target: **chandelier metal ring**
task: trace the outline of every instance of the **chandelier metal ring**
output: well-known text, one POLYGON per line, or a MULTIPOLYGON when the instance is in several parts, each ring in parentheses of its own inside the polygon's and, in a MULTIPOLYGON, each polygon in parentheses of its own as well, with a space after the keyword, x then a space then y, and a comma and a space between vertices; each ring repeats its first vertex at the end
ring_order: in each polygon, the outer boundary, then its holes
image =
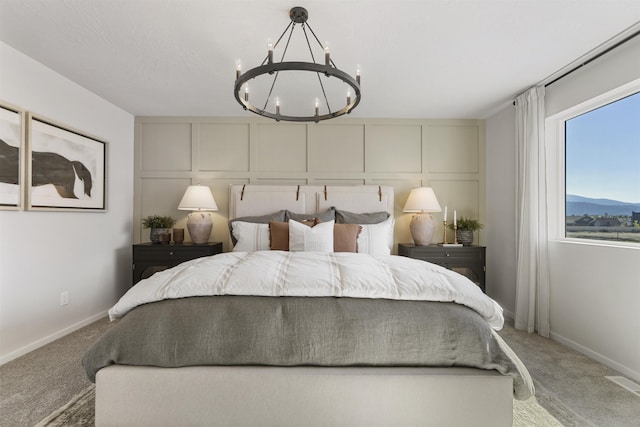
POLYGON ((324 64, 301 62, 282 62, 278 63, 273 63, 257 67, 247 71, 238 78, 235 83, 234 93, 237 101, 245 109, 262 116, 277 120, 304 122, 314 121, 316 122, 333 118, 349 113, 359 104, 361 98, 360 93, 360 86, 356 80, 345 72, 334 67, 324 65, 324 64), (339 78, 351 87, 354 91, 355 96, 352 102, 341 109, 327 114, 308 116, 299 116, 283 115, 270 112, 264 109, 258 108, 240 96, 241 90, 243 85, 250 80, 261 75, 268 74, 272 74, 281 71, 306 71, 322 73, 327 76, 331 76, 339 78))
MULTIPOLYGON (((308 122, 317 122, 334 118, 350 113, 361 101, 360 79, 359 70, 355 78, 343 71, 337 68, 327 53, 325 57, 325 63, 316 63, 312 50, 307 37, 307 43, 313 62, 293 61, 284 61, 288 45, 288 41, 283 53, 281 62, 274 62, 272 49, 269 53, 263 64, 241 74, 239 67, 236 73, 236 78, 234 86, 234 95, 237 102, 245 109, 259 115, 279 121, 308 122), (242 87, 254 78, 268 74, 275 76, 271 86, 272 91, 280 71, 295 71, 312 72, 318 74, 318 80, 325 98, 328 113, 320 115, 316 104, 315 115, 286 115, 280 114, 278 105, 275 112, 266 110, 271 94, 270 90, 264 108, 255 107, 249 100, 248 93, 242 94, 242 87), (337 78, 348 85, 353 91, 354 96, 346 95, 346 105, 338 110, 332 111, 329 106, 324 87, 320 75, 337 78)), ((308 28, 322 49, 324 48, 307 22, 308 12, 303 7, 295 7, 290 10, 290 21, 274 48, 291 27, 290 39, 296 24, 301 24, 304 32, 308 28)))

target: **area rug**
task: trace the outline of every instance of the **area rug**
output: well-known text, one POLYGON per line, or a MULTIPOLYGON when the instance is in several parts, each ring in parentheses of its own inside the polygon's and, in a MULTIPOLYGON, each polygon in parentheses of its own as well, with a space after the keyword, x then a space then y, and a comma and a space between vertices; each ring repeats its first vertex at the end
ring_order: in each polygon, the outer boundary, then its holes
MULTIPOLYGON (((91 385, 74 397, 66 404, 38 423, 35 427, 86 427, 95 425, 95 415, 94 411, 95 399, 95 386, 91 385)), ((514 412, 513 427, 562 427, 563 425, 540 405, 538 403, 535 397, 523 401, 514 400, 514 412)))
POLYGON ((38 423, 35 427, 86 427, 95 425, 95 385, 92 384, 71 399, 70 401, 38 423))
POLYGON ((537 402, 536 396, 524 401, 513 400, 513 426, 522 427, 562 427, 563 425, 543 407, 537 402))

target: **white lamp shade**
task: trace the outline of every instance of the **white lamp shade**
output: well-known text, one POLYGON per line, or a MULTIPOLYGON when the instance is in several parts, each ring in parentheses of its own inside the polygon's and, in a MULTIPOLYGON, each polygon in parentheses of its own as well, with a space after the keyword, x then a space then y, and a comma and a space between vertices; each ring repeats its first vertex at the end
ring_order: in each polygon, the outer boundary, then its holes
POLYGON ((420 187, 412 189, 403 210, 405 212, 439 212, 442 210, 432 188, 428 187, 420 187))
POLYGON ((217 211, 218 208, 210 189, 208 186, 200 185, 191 185, 186 190, 179 204, 178 208, 179 210, 200 211, 217 211))

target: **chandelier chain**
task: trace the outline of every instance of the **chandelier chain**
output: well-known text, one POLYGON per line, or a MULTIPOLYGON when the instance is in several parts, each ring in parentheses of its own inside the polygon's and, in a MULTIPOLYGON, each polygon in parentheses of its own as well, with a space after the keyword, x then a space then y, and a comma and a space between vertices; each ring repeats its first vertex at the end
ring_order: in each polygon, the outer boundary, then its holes
MULTIPOLYGON (((291 21, 279 37, 275 44, 273 46, 274 50, 279 43, 284 35, 289 29, 293 25, 295 28, 295 22, 291 21)), ((262 66, 265 65, 268 60, 268 55, 267 55, 261 64, 262 66)), ((291 34, 293 31, 293 27, 290 34, 289 39, 291 38, 291 34)), ((288 47, 288 42, 287 45, 288 47)), ((286 52, 286 47, 285 50, 286 52)))
MULTIPOLYGON (((283 62, 295 27, 295 23, 292 21, 285 31, 285 33, 290 26, 291 30, 281 57, 280 62, 283 62)), ((267 106, 269 102, 276 82, 279 75, 279 71, 276 71, 271 86, 263 107, 263 111, 266 110, 267 106)), ((275 50, 275 48, 282 38, 284 34, 284 31, 276 43, 277 44, 273 46, 275 50)), ((268 60, 268 55, 267 58, 268 60)))
MULTIPOLYGON (((307 22, 307 26, 311 32, 317 42, 321 48, 325 48, 324 47, 309 24, 307 22)), ((330 62, 336 69, 337 67, 332 58, 330 58, 330 62)), ((315 63, 315 58, 314 61, 315 63)))
MULTIPOLYGON (((319 72, 316 72, 317 77, 324 97, 327 108, 330 114, 332 113, 326 94, 324 86, 319 72)), ((303 23, 303 31, 311 56, 313 62, 316 63, 315 59, 308 35, 305 28, 303 23)), ((306 27, 308 27, 311 32, 314 36, 316 40, 322 48, 322 45, 311 28, 307 23, 306 27)))

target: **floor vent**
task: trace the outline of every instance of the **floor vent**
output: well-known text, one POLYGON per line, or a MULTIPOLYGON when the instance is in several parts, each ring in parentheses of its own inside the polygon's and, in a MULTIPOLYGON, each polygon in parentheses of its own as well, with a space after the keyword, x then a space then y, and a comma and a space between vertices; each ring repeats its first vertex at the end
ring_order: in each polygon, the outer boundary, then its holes
POLYGON ((640 385, 630 380, 625 377, 619 376, 604 376, 608 379, 626 389, 640 396, 640 385))

